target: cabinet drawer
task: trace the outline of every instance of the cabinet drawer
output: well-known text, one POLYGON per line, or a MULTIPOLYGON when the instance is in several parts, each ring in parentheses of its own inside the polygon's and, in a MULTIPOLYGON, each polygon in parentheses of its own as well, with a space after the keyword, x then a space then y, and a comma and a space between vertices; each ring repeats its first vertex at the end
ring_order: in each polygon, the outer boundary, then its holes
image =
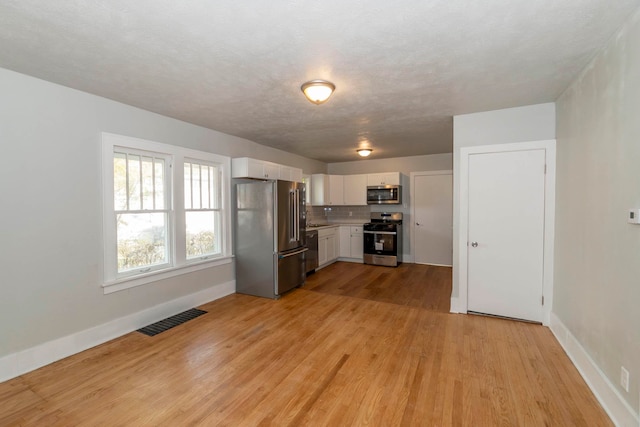
POLYGON ((350 229, 351 234, 362 234, 363 232, 362 226, 351 226, 350 229))
POLYGON ((332 228, 327 228, 319 229, 318 232, 318 238, 330 236, 335 236, 337 232, 337 227, 330 227, 332 228))

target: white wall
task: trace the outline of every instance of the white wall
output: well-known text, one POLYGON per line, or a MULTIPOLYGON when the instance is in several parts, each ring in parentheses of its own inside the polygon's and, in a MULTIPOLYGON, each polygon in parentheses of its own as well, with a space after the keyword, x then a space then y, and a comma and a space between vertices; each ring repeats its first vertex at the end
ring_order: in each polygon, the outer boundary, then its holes
POLYGON ((361 174, 384 172, 398 172, 402 173, 403 201, 402 206, 371 206, 371 211, 391 211, 403 213, 403 261, 412 261, 410 226, 412 219, 410 192, 410 173, 414 172, 452 169, 452 153, 383 159, 366 159, 348 162, 332 163, 328 164, 328 173, 340 175, 361 174))
POLYGON ((459 246, 460 218, 460 148, 465 147, 509 143, 555 139, 555 103, 546 103, 535 105, 478 113, 454 116, 453 167, 454 173, 453 212, 453 264, 453 283, 452 298, 457 298, 459 294, 459 266, 457 262, 460 250, 465 250, 459 246))
POLYGON ((0 195, 2 202, 0 231, 0 358, 110 321, 173 300, 233 281, 234 277, 233 263, 107 295, 103 295, 101 268, 103 245, 101 239, 101 187, 100 138, 103 131, 137 137, 233 157, 249 156, 303 168, 306 173, 326 172, 326 164, 259 145, 246 140, 172 119, 102 98, 6 70, 0 68, 0 137, 2 152, 0 159, 0 195))
POLYGON ((626 223, 627 208, 640 208, 640 13, 639 10, 557 101, 557 180, 554 313, 635 413, 637 423, 640 394, 640 226, 626 223), (628 393, 619 386, 621 365, 630 371, 631 387, 628 393))

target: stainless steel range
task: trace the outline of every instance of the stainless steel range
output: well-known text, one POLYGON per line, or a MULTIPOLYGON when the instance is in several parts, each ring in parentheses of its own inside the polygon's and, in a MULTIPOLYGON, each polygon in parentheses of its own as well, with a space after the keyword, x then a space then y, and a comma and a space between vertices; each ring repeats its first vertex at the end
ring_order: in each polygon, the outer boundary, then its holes
POLYGON ((402 253, 402 213, 398 212, 371 212, 371 222, 363 225, 364 241, 364 263, 368 264, 397 267, 401 263, 402 253))

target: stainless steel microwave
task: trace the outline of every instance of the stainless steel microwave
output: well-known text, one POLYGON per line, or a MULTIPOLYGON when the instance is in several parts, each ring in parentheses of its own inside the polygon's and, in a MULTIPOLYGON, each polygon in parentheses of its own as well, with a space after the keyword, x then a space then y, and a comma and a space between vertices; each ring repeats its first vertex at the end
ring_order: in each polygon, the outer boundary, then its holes
POLYGON ((402 204, 402 198, 401 194, 402 187, 399 185, 383 185, 379 186, 367 186, 367 204, 371 205, 380 204, 402 204))

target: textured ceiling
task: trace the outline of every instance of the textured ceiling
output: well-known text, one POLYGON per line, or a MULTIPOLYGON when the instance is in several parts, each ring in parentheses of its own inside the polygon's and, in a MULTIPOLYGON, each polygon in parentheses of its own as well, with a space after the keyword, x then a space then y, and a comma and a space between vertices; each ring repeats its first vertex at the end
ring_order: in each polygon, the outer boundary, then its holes
POLYGON ((374 158, 443 153, 452 151, 452 115, 554 101, 639 4, 640 0, 395 0, 296 0, 192 0, 94 0, 3 0, 0 4, 0 66, 312 158, 328 162, 355 160, 355 150, 360 145, 371 145, 374 158), (321 78, 332 81, 338 89, 328 103, 318 106, 306 101, 299 88, 304 81, 321 78))

